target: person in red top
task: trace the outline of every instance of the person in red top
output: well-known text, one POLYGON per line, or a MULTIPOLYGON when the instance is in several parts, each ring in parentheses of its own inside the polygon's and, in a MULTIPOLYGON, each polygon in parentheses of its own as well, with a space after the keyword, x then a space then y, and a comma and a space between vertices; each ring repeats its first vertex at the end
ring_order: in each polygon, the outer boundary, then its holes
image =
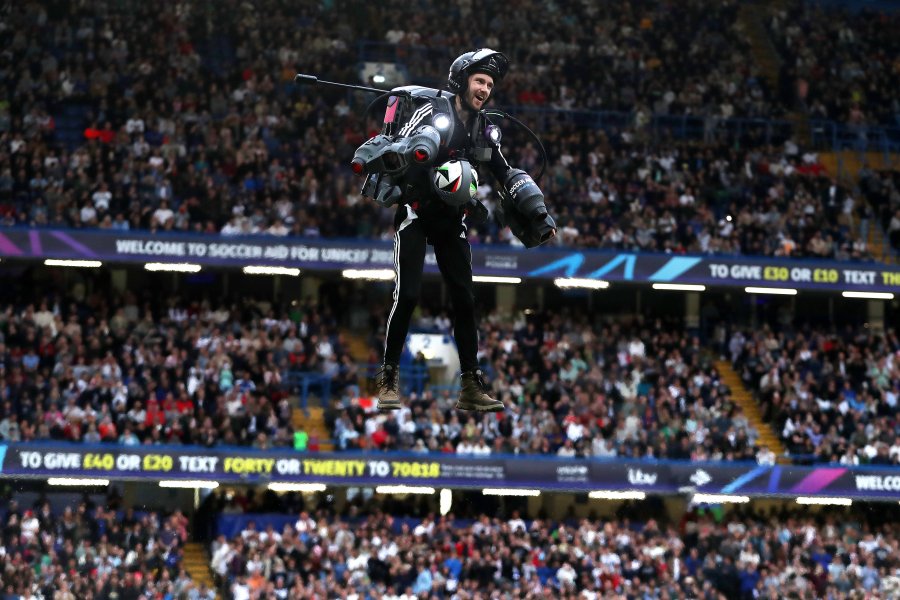
POLYGON ((114 441, 118 439, 118 435, 116 427, 112 421, 110 415, 105 415, 98 427, 98 432, 103 440, 110 440, 114 441))
POLYGON ((156 425, 165 425, 166 420, 164 411, 159 406, 158 401, 154 398, 149 398, 145 420, 145 426, 151 428, 156 425))
POLYGON ((87 140, 92 140, 97 139, 103 143, 107 144, 112 143, 117 133, 112 129, 111 125, 108 121, 102 129, 97 128, 95 124, 85 129, 84 136, 87 140))
POLYGON ((385 430, 383 424, 379 424, 375 432, 372 433, 371 439, 374 445, 378 448, 382 448, 386 443, 389 437, 388 433, 385 430))
POLYGON ((193 412, 194 405, 192 400, 186 393, 182 393, 176 402, 176 409, 179 414, 184 415, 191 415, 193 412))

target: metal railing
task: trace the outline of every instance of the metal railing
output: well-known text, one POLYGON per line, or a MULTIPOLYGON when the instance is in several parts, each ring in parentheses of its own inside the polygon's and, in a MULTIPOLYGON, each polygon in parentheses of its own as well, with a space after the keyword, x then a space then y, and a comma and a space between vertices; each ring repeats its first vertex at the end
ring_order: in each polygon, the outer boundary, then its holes
POLYGON ((311 371, 287 370, 282 374, 282 387, 297 394, 300 400, 300 408, 308 415, 308 400, 310 393, 313 388, 317 389, 322 399, 327 401, 331 396, 331 390, 333 378, 328 375, 311 371))
POLYGON ((701 140, 709 142, 725 139, 737 142, 752 141, 768 144, 782 143, 792 135, 793 125, 788 121, 759 118, 732 118, 704 117, 689 115, 644 115, 637 112, 573 110, 531 106, 504 106, 503 109, 521 118, 529 119, 541 129, 546 129, 555 124, 565 124, 580 128, 600 129, 610 131, 633 130, 637 133, 644 133, 655 139, 701 140))
MULTIPOLYGON (((314 391, 326 403, 332 398, 332 392, 339 391, 334 389, 336 376, 327 375, 320 372, 289 369, 282 372, 282 388, 298 396, 300 408, 307 414, 309 397, 314 391)), ((401 396, 408 397, 413 394, 420 396, 427 390, 437 396, 445 392, 456 393, 460 389, 458 373, 450 383, 431 383, 430 367, 423 365, 422 364, 401 365, 399 380, 401 396)), ((356 377, 352 383, 347 383, 348 387, 355 387, 354 394, 359 395, 374 395, 377 391, 377 377, 382 365, 377 363, 355 363, 356 377)), ((484 365, 486 375, 489 379, 493 377, 493 369, 484 365)), ((347 371, 341 371, 340 375, 345 376, 347 371)))
MULTIPOLYGON (((764 118, 725 118, 688 115, 668 115, 654 114, 643 117, 636 111, 572 110, 522 105, 502 107, 515 115, 529 115, 536 119, 536 124, 541 127, 552 121, 568 123, 578 127, 609 130, 635 129, 646 132, 655 139, 666 138, 713 141, 723 139, 740 142, 747 136, 753 136, 748 139, 758 143, 779 144, 791 136, 794 127, 790 121, 764 118)), ((880 125, 853 125, 830 120, 810 120, 813 149, 838 151, 845 149, 877 151, 886 153, 900 152, 900 126, 880 125)), ((361 40, 356 43, 359 62, 375 62, 396 63, 405 68, 408 62, 444 64, 454 58, 446 47, 409 44, 395 44, 374 40, 361 40)), ((444 83, 442 78, 418 77, 415 84, 438 87, 444 83)))
MULTIPOLYGON (((321 372, 288 369, 282 375, 282 387, 296 394, 299 399, 299 407, 308 415, 308 401, 311 394, 316 391, 320 398, 326 403, 331 399, 335 377, 321 372)), ((401 395, 408 396, 414 393, 421 395, 425 390, 430 378, 428 367, 420 365, 409 365, 401 367, 401 374, 399 379, 401 395)), ((375 384, 376 376, 382 365, 371 363, 356 364, 357 374, 355 384, 359 393, 371 394, 376 391, 375 384)))
POLYGON ((812 119, 810 124, 813 146, 820 149, 830 149, 835 151, 852 150, 863 152, 870 151, 882 152, 886 155, 895 152, 900 152, 900 126, 896 127, 880 125, 850 124, 818 119, 812 119))

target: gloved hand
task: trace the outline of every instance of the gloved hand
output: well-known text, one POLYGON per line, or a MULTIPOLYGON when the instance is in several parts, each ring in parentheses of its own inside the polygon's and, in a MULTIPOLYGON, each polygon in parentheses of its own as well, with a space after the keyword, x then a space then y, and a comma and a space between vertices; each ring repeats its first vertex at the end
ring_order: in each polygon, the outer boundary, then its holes
POLYGON ((549 241, 556 235, 556 223, 549 213, 545 203, 543 194, 531 177, 524 171, 511 168, 501 191, 501 201, 495 209, 494 216, 500 226, 508 226, 515 237, 519 239, 527 248, 533 248, 549 241))
POLYGON ((544 195, 528 173, 519 169, 510 169, 507 175, 504 187, 516 206, 518 212, 527 219, 537 221, 543 220, 547 215, 548 211, 544 201, 544 195))
POLYGON ((400 187, 394 184, 390 177, 384 175, 379 182, 374 199, 376 203, 384 207, 389 207, 398 203, 402 195, 400 187))

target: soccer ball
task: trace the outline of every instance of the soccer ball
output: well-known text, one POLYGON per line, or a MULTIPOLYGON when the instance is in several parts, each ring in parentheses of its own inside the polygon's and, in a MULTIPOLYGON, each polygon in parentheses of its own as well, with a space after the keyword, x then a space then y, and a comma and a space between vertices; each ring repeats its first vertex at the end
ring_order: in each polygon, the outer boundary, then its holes
POLYGON ((452 194, 456 193, 462 183, 463 169, 461 163, 456 160, 451 160, 436 168, 434 178, 436 189, 452 194))
POLYGON ((432 183, 435 193, 444 203, 457 208, 470 204, 472 199, 476 196, 478 183, 477 174, 468 161, 451 160, 433 169, 434 171, 432 183))

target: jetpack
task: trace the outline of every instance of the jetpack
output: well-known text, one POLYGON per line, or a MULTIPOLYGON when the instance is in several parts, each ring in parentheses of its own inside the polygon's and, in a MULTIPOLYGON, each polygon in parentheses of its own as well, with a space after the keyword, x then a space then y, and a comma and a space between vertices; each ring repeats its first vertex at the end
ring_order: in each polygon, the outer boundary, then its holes
MULTIPOLYGON (((350 164, 353 172, 366 178, 361 191, 363 196, 372 198, 382 206, 390 206, 400 201, 403 192, 395 182, 412 166, 429 167, 434 165, 441 147, 452 138, 454 125, 452 95, 437 89, 419 86, 402 86, 390 90, 321 80, 312 75, 297 74, 294 82, 325 85, 378 94, 366 110, 367 115, 378 101, 387 98, 381 133, 369 139, 357 149, 350 164), (430 119, 416 119, 426 104, 430 107, 430 119)), ((518 119, 498 109, 483 109, 473 121, 469 137, 474 145, 466 159, 475 162, 489 162, 495 149, 499 150, 500 128, 491 121, 491 117, 508 119, 530 135, 542 152, 543 164, 536 178, 521 170, 509 168, 498 187, 500 200, 494 213, 495 218, 501 226, 506 226, 528 248, 539 246, 555 236, 558 227, 546 208, 543 194, 537 184, 546 169, 547 159, 543 145, 535 133, 518 119)), ((474 198, 469 216, 484 220, 488 210, 474 198)))

